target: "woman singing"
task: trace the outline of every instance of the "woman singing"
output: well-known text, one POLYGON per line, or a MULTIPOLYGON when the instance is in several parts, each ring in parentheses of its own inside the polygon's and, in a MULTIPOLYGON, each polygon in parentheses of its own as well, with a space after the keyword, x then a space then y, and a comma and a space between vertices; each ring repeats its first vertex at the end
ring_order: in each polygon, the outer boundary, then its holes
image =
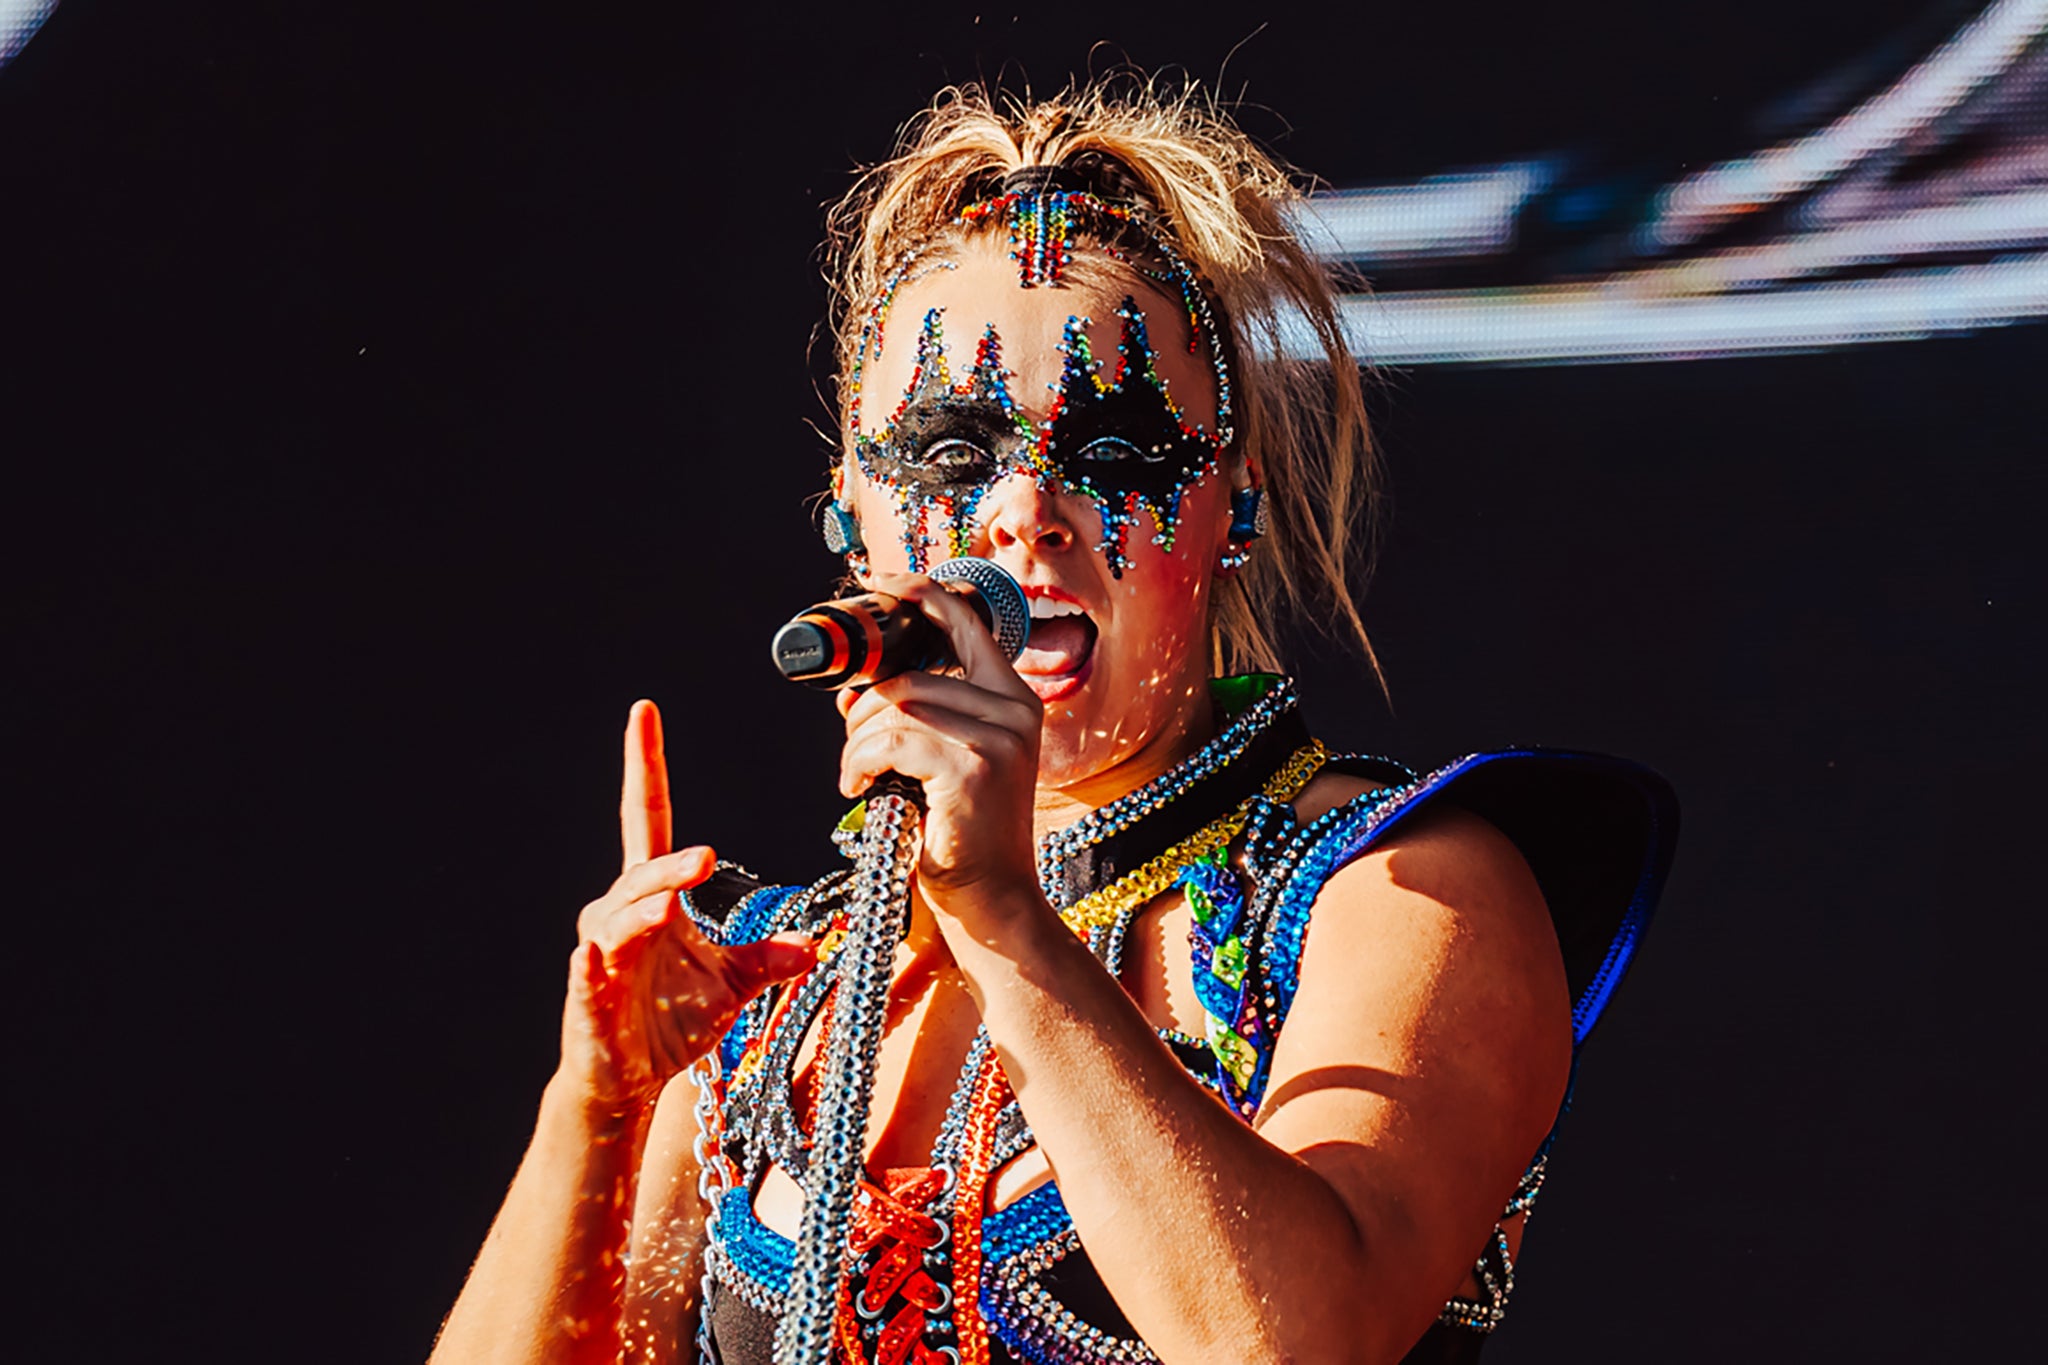
POLYGON ((843 1274, 821 1309, 791 1291, 852 890, 844 871, 807 887, 773 885, 672 841, 660 719, 643 701, 627 722, 620 878, 580 915, 560 1050, 526 1157, 438 1344, 436 1362, 686 1359, 768 1365, 782 1335, 813 1328, 839 1361, 906 1362, 1467 1361, 1499 1320, 1576 1053, 1633 952, 1667 865, 1676 812, 1661 780, 1622 761, 1543 750, 1470 755, 1428 772, 1324 749, 1274 658, 1281 613, 1309 607, 1364 639, 1345 575, 1371 472, 1358 369, 1339 332, 1330 279, 1285 226, 1298 193, 1282 169, 1200 98, 1090 91, 1023 106, 950 91, 838 212, 840 451, 822 521, 861 589, 912 602, 948 635, 960 667, 843 691, 840 787, 852 799, 889 771, 921 782, 929 808, 916 853, 908 930, 894 956, 843 1274), (992 559, 1022 584, 1033 616, 1029 645, 1010 663, 965 600, 923 575, 948 558, 992 559))

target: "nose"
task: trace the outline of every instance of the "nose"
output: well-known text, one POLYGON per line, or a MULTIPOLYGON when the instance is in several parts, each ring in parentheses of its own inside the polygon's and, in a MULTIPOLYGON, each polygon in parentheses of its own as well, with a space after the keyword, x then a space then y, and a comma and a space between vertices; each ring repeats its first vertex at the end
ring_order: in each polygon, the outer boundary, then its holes
POLYGON ((1016 471, 1004 477, 988 492, 989 508, 986 524, 991 545, 997 549, 1020 547, 1041 555, 1064 551, 1075 543, 1076 531, 1061 508, 1057 490, 1044 486, 1037 476, 1016 471))

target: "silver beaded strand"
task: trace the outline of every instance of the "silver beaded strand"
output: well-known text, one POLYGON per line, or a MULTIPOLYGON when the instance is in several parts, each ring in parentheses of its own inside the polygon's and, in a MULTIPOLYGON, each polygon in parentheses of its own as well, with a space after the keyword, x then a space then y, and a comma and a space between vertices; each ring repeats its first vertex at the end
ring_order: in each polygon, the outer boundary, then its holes
POLYGON ((892 792, 869 797, 848 933, 834 964, 838 982, 835 1015, 821 1077, 806 1200, 785 1313, 777 1332, 773 1365, 824 1365, 831 1352, 836 1291, 843 1269, 853 1200, 863 1173, 863 1149, 894 951, 906 928, 909 880, 920 816, 906 796, 892 792))

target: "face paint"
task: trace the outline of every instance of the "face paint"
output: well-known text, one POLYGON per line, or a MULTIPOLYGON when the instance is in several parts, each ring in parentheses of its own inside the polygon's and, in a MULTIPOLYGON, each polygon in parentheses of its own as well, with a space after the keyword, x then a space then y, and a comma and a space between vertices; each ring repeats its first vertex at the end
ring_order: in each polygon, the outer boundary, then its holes
POLYGON ((1220 443, 1184 418, 1158 374, 1141 311, 1128 295, 1116 311, 1122 322, 1115 375, 1105 382, 1092 356, 1084 318, 1069 319, 1063 346, 1066 356, 1056 407, 1040 438, 1040 468, 1055 471, 1061 484, 1096 501, 1103 524, 1102 549, 1115 576, 1121 577, 1130 526, 1141 510, 1151 513, 1156 529, 1154 543, 1170 551, 1186 489, 1217 470, 1220 443))
POLYGON ((1088 318, 1069 317, 1060 347, 1065 359, 1049 417, 1037 425, 1013 402, 994 326, 985 330, 967 381, 954 385, 943 350, 942 309, 928 310, 920 332, 911 382, 881 433, 860 432, 861 375, 869 356, 878 354, 889 304, 918 264, 915 253, 905 259, 869 311, 852 371, 848 415, 854 453, 864 475, 893 495, 911 569, 925 568, 938 512, 953 556, 969 553, 979 502, 998 479, 1016 471, 1095 500, 1104 526, 1099 548, 1117 578, 1127 566, 1128 529, 1142 511, 1153 515, 1156 544, 1171 549, 1184 493, 1215 470, 1231 436, 1230 379, 1206 294, 1172 245, 1128 210, 1079 193, 1008 194, 962 211, 962 225, 1006 214, 1021 288, 1059 283, 1072 257, 1069 241, 1078 227, 1103 244, 1101 250, 1181 296, 1188 313, 1190 354, 1207 342, 1217 384, 1217 429, 1212 433, 1185 419, 1158 372, 1142 312, 1130 296, 1117 309, 1121 324, 1115 372, 1105 381, 1087 336, 1088 318), (1145 268, 1114 244, 1136 232, 1164 269, 1145 268))
POLYGON ((855 435, 855 455, 867 479, 891 491, 901 521, 905 548, 913 571, 924 571, 934 511, 943 519, 951 556, 967 554, 976 510, 992 484, 1011 469, 1034 468, 1031 452, 1037 438, 1031 421, 1014 406, 1000 358, 1000 342, 992 325, 983 335, 967 382, 954 386, 943 347, 942 309, 928 310, 919 336, 912 382, 879 436, 855 435))

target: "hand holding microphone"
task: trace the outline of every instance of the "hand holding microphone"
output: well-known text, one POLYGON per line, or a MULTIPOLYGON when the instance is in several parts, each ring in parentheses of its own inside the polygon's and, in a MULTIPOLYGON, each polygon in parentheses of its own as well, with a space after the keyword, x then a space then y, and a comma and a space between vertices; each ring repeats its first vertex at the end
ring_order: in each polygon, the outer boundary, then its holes
POLYGON ((1027 601, 1016 580, 994 563, 957 558, 936 566, 931 583, 905 576, 881 575, 875 595, 822 604, 801 614, 778 633, 774 655, 785 676, 837 689, 848 740, 841 754, 839 790, 850 797, 888 789, 928 800, 916 880, 926 896, 973 918, 971 904, 987 895, 1037 894, 1031 831, 1043 704, 1007 664, 1021 651, 1030 626, 1027 601), (960 676, 928 671, 958 661, 960 676))

